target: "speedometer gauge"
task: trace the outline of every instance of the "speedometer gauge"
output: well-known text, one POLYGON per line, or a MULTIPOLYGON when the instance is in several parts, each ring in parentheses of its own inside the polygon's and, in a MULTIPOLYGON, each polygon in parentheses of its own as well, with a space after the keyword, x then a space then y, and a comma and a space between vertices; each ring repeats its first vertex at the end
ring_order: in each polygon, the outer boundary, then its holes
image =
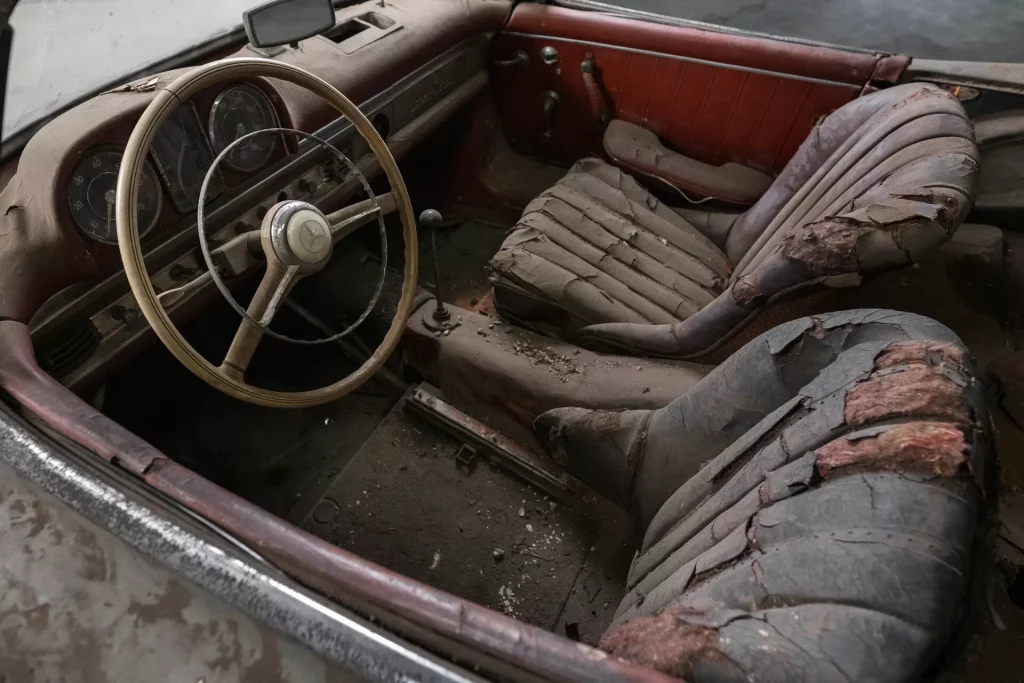
MULTIPOLYGON (((120 148, 106 148, 90 153, 77 163, 72 173, 67 192, 70 212, 77 225, 90 239, 103 244, 117 245, 116 217, 116 186, 123 153, 120 148)), ((156 174, 147 161, 143 167, 137 203, 139 233, 142 238, 154 227, 160 214, 162 195, 156 174)))
MULTIPOLYGON (((202 184, 213 162, 209 144, 204 136, 201 122, 192 103, 187 101, 177 106, 158 131, 152 143, 152 154, 172 200, 179 213, 186 214, 196 210, 202 184)), ((206 198, 210 201, 218 196, 224 189, 224 184, 219 172, 215 171, 208 186, 206 198)))
MULTIPOLYGON (((219 154, 228 145, 243 135, 259 130, 277 127, 278 123, 274 108, 264 93, 251 85, 238 85, 226 89, 216 97, 211 108, 209 120, 209 134, 215 153, 219 154)), ((277 134, 256 135, 231 151, 225 159, 225 163, 236 171, 249 172, 257 170, 269 160, 276 146, 277 134)))

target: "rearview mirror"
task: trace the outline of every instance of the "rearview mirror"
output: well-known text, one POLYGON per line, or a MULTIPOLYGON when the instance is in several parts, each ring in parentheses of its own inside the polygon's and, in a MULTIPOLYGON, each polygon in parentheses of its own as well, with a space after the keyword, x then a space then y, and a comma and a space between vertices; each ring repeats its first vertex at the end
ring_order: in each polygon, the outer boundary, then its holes
POLYGON ((322 33, 335 25, 335 12, 332 0, 273 0, 243 13, 243 24, 250 43, 255 47, 265 48, 295 43, 303 39, 322 33))

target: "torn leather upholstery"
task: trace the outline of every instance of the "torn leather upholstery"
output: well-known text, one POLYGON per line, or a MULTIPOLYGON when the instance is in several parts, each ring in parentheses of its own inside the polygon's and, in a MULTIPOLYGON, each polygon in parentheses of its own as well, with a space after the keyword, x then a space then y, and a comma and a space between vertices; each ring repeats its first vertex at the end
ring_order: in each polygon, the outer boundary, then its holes
POLYGON ((627 592, 601 645, 609 652, 692 681, 917 681, 950 646, 963 617, 991 498, 986 492, 993 467, 984 397, 965 348, 951 331, 928 318, 894 311, 855 310, 792 321, 757 337, 665 409, 610 412, 563 408, 540 415, 535 426, 540 436, 576 476, 634 502, 646 533, 627 578, 627 592))
POLYGON ((613 348, 642 355, 697 359, 746 328, 761 311, 785 296, 812 286, 851 286, 859 283, 861 274, 912 264, 951 237, 971 208, 978 176, 978 152, 971 123, 958 102, 949 93, 932 85, 915 83, 885 89, 857 99, 835 111, 817 126, 770 188, 748 211, 738 214, 669 208, 625 173, 597 159, 580 160, 561 181, 532 202, 491 263, 495 302, 502 314, 525 325, 595 348, 613 348))

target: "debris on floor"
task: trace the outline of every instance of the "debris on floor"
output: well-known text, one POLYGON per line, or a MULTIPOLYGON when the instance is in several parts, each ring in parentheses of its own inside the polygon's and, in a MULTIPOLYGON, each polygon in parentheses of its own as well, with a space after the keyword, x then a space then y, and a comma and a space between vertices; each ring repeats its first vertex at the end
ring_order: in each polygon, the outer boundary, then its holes
POLYGON ((511 587, 502 585, 499 589, 499 605, 502 612, 507 615, 513 617, 517 617, 514 608, 518 601, 517 600, 511 587))
MULTIPOLYGON (((331 517, 309 515, 301 526, 328 541, 397 572, 543 628, 556 629, 568 605, 574 605, 572 619, 594 644, 609 622, 621 596, 633 544, 629 547, 625 562, 612 566, 589 551, 605 532, 602 522, 586 517, 502 469, 483 463, 468 474, 456 468, 455 455, 461 443, 402 411, 401 405, 391 412, 330 487, 326 495, 340 503, 340 513, 331 517), (609 587, 601 590, 614 598, 611 608, 578 610, 572 593, 579 592, 582 578, 594 574, 611 577, 620 588, 616 598, 609 587)), ((636 543, 630 536, 615 535, 617 546, 636 543)))
POLYGON ((573 375, 579 375, 580 371, 575 360, 567 356, 558 353, 549 347, 537 348, 523 341, 518 341, 512 343, 512 349, 515 354, 525 356, 530 359, 534 365, 548 365, 563 383, 569 382, 573 375))

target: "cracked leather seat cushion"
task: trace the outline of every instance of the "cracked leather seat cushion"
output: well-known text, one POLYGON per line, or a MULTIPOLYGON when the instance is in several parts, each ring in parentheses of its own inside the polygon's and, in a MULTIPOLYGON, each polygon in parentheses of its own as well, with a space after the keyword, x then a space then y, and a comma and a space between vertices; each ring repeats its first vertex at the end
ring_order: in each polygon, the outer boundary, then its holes
POLYGON ((994 474, 986 408, 966 350, 951 331, 928 318, 894 311, 856 310, 791 321, 751 341, 684 395, 660 410, 607 412, 565 408, 540 415, 536 427, 555 457, 574 474, 613 495, 632 498, 646 533, 628 574, 626 594, 601 645, 610 652, 692 681, 916 681, 932 671, 962 630, 992 502, 989 480, 994 474))
POLYGON ((531 307, 526 299, 564 310, 564 319, 570 326, 606 322, 668 323, 686 318, 714 300, 724 289, 730 270, 723 251, 691 223, 662 203, 628 174, 598 159, 589 158, 576 163, 561 181, 530 203, 521 219, 492 261, 497 298, 513 307, 531 307))
POLYGON ((557 334, 588 347, 619 349, 643 355, 696 359, 749 325, 760 311, 810 284, 844 286, 857 285, 863 273, 909 265, 948 239, 971 209, 978 175, 978 152, 972 126, 961 105, 948 92, 928 84, 906 84, 858 98, 832 113, 813 131, 766 193, 746 213, 732 214, 669 208, 625 173, 597 159, 580 160, 561 181, 532 202, 491 263, 495 303, 504 316, 544 332, 557 334))

